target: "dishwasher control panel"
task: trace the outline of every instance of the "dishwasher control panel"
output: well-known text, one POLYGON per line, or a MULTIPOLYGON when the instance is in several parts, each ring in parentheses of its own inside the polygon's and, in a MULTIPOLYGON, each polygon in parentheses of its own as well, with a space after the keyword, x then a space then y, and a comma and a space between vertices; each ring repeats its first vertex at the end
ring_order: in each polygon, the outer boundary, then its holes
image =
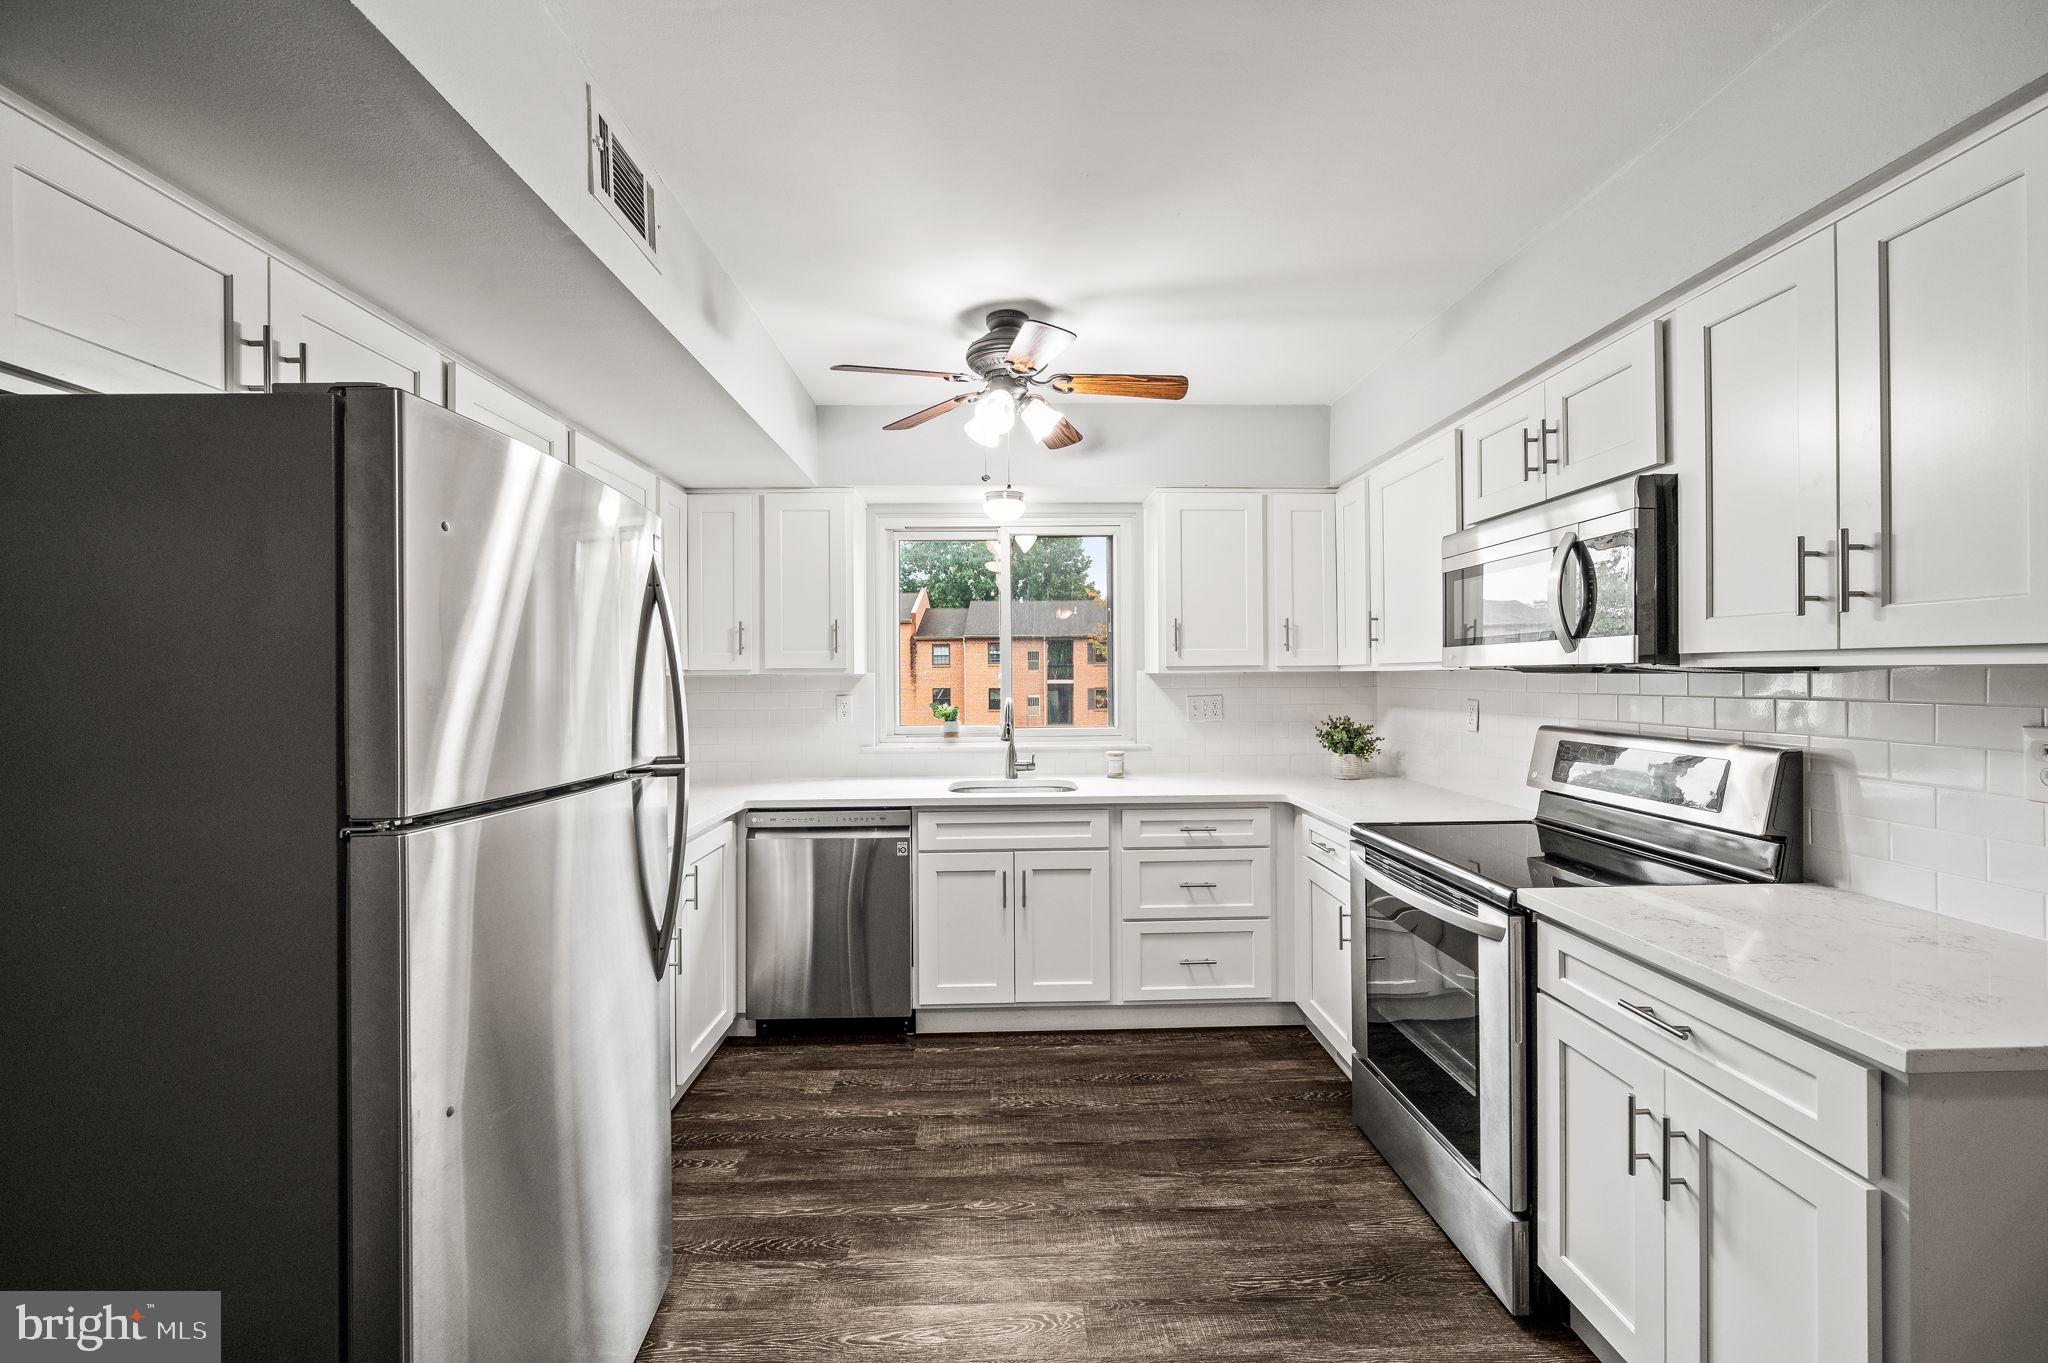
POLYGON ((835 810, 771 810, 750 812, 743 820, 746 829, 793 829, 909 828, 912 814, 907 810, 859 809, 835 810))

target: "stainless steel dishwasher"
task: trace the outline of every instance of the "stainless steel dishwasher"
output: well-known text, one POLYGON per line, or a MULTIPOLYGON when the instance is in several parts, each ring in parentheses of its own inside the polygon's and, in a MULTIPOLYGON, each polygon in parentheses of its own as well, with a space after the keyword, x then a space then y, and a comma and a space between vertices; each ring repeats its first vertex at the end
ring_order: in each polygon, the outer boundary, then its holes
POLYGON ((912 1016, 912 896, 911 818, 908 810, 849 809, 816 811, 759 811, 746 815, 746 1013, 770 1031, 778 1024, 899 1020, 907 1024, 912 1016))

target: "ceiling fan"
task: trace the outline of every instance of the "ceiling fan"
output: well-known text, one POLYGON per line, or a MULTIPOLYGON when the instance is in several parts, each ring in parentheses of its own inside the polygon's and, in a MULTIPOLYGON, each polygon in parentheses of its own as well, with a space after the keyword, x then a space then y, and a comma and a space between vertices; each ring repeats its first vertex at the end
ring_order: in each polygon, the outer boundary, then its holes
POLYGON ((1071 446, 1083 440, 1082 433, 1035 390, 1049 388, 1055 392, 1178 400, 1186 395, 1189 381, 1183 376, 1138 374, 1048 373, 1052 360, 1077 338, 1073 331, 1030 318, 1021 309, 1003 308, 987 313, 988 332, 967 346, 966 359, 970 373, 848 364, 833 365, 833 371, 926 377, 957 383, 981 383, 980 389, 959 394, 885 425, 886 430, 907 430, 965 405, 975 408, 964 430, 979 443, 992 449, 1020 418, 1033 437, 1050 450, 1071 446))

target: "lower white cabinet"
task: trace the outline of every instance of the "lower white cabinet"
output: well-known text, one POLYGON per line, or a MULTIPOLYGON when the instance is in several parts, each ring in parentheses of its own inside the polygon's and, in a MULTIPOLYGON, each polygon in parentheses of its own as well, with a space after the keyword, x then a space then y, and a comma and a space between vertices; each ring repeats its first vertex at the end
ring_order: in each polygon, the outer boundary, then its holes
POLYGON ((1350 910, 1348 881, 1314 859, 1305 856, 1300 863, 1300 911, 1296 920, 1308 937, 1308 973, 1300 1004, 1311 1025, 1340 1055, 1348 1052, 1350 1041, 1351 1001, 1350 958, 1350 910))
POLYGON ((737 1013, 737 891, 730 824, 690 844, 685 853, 685 876, 674 935, 670 976, 673 992, 673 1100, 679 1098, 719 1045, 737 1013))
POLYGON ((1547 995, 1538 1001, 1538 1265, 1628 1363, 1874 1363, 1880 1356, 1878 1193, 1875 1187, 1547 995))
POLYGON ((1147 918, 1171 919, 1263 917, 1270 915, 1270 850, 1262 848, 1244 848, 1125 851, 1121 862, 1120 911, 1124 920, 1147 918))
POLYGON ((1138 921, 1121 924, 1121 997, 1124 1002, 1262 999, 1271 996, 1273 975, 1272 926, 1268 919, 1244 920, 1138 921))
POLYGON ((1022 1002, 1106 1002, 1111 998, 1110 967, 1109 853, 1105 850, 1031 850, 920 853, 917 880, 917 997, 919 1006, 1012 1004, 1022 1002))

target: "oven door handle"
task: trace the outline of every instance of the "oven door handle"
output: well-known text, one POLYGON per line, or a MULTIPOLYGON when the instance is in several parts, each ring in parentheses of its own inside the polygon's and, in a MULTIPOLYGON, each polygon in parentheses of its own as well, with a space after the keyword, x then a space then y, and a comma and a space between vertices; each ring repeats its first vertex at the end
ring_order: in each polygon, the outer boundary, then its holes
POLYGON ((1575 652, 1580 644, 1579 629, 1567 617, 1564 604, 1566 574, 1576 566, 1573 561, 1580 543, 1576 530, 1566 529, 1554 547, 1550 568, 1551 591, 1549 595, 1551 622, 1558 646, 1567 654, 1575 652))
POLYGON ((1375 868, 1362 856, 1354 854, 1353 863, 1361 876, 1380 890, 1401 900, 1404 905, 1456 928, 1495 941, 1504 940, 1509 932, 1504 914, 1499 921, 1455 908, 1428 898, 1423 891, 1395 880, 1375 868))

